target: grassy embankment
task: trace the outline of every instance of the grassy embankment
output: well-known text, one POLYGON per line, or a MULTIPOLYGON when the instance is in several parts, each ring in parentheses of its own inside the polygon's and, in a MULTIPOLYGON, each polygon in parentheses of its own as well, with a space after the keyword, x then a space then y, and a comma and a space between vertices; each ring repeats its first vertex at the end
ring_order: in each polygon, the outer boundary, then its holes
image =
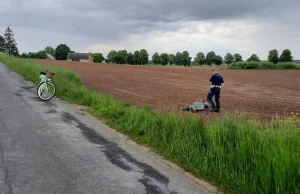
MULTIPOLYGON (((197 176, 217 185, 223 190, 233 193, 268 193, 293 194, 300 193, 300 129, 298 116, 282 120, 275 120, 267 124, 263 124, 252 118, 238 114, 220 116, 209 123, 204 123, 195 116, 183 116, 179 114, 170 114, 155 112, 148 108, 138 108, 122 102, 110 96, 93 91, 82 85, 80 77, 65 69, 51 67, 52 71, 57 72, 52 81, 57 85, 57 96, 67 101, 88 107, 89 112, 103 120, 110 126, 115 128, 140 143, 148 146, 168 159, 175 162, 188 171, 197 176)), ((0 61, 13 70, 36 84, 39 82, 39 74, 42 69, 40 65, 32 61, 13 58, 0 53, 0 61)))

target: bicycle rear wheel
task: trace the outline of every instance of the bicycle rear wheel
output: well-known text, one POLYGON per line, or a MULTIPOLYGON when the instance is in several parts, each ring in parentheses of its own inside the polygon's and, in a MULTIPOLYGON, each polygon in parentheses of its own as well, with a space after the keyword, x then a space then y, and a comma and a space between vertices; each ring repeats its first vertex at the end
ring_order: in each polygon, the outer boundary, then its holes
POLYGON ((48 82, 43 82, 39 85, 37 90, 37 94, 40 99, 44 101, 47 101, 53 98, 56 92, 56 90, 55 86, 52 82, 46 81, 48 82))

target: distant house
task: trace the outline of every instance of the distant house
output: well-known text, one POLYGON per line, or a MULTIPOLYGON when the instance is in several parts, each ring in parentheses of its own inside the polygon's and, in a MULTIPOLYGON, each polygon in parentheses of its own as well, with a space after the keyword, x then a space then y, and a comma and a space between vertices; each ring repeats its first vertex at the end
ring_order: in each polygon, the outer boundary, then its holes
POLYGON ((73 61, 84 62, 88 62, 89 58, 89 53, 68 53, 67 60, 68 61, 73 61))

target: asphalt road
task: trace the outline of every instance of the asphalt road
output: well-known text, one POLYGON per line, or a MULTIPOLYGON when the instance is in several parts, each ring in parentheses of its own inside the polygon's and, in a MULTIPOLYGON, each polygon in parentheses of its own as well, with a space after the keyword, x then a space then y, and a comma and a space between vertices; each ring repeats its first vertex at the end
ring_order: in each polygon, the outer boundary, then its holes
POLYGON ((171 194, 175 193, 196 194, 208 193, 201 186, 162 162, 155 156, 144 151, 137 146, 129 143, 127 138, 114 132, 99 122, 85 115, 78 109, 56 98, 48 102, 41 102, 37 97, 35 86, 7 68, 0 62, 0 194, 80 194, 151 194, 171 194))

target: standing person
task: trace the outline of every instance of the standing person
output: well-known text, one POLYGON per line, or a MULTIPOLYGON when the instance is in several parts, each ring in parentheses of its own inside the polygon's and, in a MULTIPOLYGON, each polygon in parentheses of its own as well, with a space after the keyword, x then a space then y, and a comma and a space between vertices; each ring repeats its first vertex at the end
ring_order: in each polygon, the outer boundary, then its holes
POLYGON ((213 111, 215 112, 219 112, 220 108, 220 98, 221 88, 223 87, 224 83, 223 77, 218 73, 216 69, 214 69, 213 72, 212 76, 209 81, 212 82, 211 88, 209 93, 208 94, 207 99, 211 106, 213 111), (215 96, 216 106, 213 101, 212 99, 214 95, 215 96))

